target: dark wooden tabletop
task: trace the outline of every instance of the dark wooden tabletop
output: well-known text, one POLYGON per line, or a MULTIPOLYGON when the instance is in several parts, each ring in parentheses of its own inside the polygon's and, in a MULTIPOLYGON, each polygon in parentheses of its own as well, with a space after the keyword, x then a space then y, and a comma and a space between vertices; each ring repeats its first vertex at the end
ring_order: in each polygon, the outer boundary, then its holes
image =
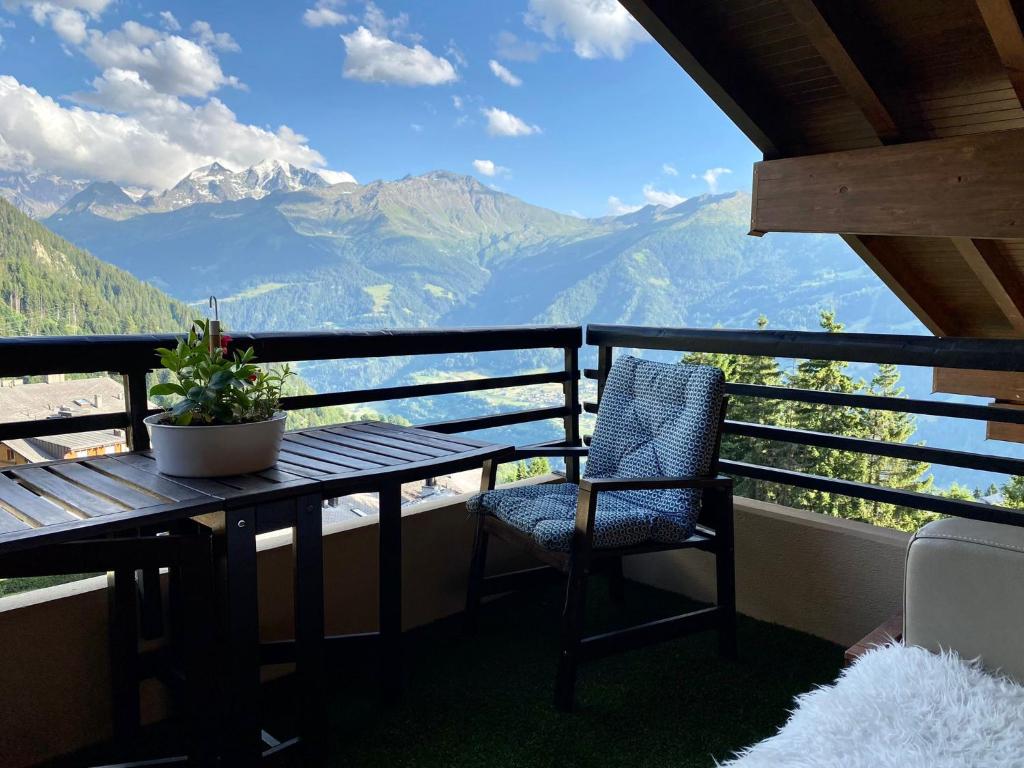
POLYGON ((360 422, 286 433, 277 467, 255 474, 211 479, 183 478, 160 475, 150 452, 132 453, 12 467, 0 472, 0 553, 76 539, 89 538, 120 530, 142 527, 237 507, 263 504, 308 493, 320 493, 324 498, 377 489, 383 483, 400 483, 477 467, 485 460, 510 455, 514 447, 378 422, 360 422))

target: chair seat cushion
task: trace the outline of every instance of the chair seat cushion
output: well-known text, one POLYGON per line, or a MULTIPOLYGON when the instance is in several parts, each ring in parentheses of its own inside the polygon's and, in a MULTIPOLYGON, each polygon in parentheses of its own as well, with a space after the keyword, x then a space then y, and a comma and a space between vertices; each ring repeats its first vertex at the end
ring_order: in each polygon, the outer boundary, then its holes
MULTIPOLYGON (((531 537, 544 549, 566 552, 570 550, 577 503, 578 485, 571 483, 533 485, 494 490, 473 497, 466 503, 472 513, 492 515, 531 537)), ((677 543, 687 540, 694 532, 697 509, 679 508, 677 513, 669 514, 635 503, 636 495, 628 492, 600 493, 595 519, 594 547, 598 549, 638 545, 646 542, 677 543)), ((689 497, 697 505, 700 497, 689 497)))

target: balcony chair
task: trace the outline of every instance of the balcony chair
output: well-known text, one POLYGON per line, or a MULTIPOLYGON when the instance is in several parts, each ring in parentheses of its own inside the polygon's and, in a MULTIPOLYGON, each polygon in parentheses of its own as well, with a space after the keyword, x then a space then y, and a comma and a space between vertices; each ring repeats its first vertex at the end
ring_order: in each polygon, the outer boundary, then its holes
MULTIPOLYGON (((604 386, 584 476, 581 482, 525 486, 494 490, 496 466, 486 467, 481 492, 467 503, 478 520, 469 578, 466 613, 467 631, 475 631, 481 598, 536 581, 552 568, 569 576, 562 618, 561 645, 554 703, 561 710, 572 710, 578 661, 717 626, 721 653, 735 656, 734 558, 731 479, 716 475, 722 425, 727 405, 722 371, 710 366, 652 362, 626 356, 614 363, 604 386), (631 555, 693 547, 714 553, 717 565, 717 606, 592 637, 582 637, 585 594, 589 573, 601 569, 610 573, 612 596, 621 600, 622 558, 631 555), (484 577, 489 535, 528 550, 549 567, 484 577)), ((585 456, 587 448, 548 448, 542 455, 585 456)))

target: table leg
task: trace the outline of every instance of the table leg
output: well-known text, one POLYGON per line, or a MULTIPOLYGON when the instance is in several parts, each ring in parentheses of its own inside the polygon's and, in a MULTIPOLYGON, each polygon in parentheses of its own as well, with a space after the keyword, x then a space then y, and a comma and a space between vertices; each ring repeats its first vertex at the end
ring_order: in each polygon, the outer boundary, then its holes
POLYGON ((188 724, 189 750, 189 764, 203 768, 216 765, 216 715, 215 666, 212 652, 214 648, 214 609, 211 591, 212 578, 211 547, 210 540, 202 535, 183 540, 179 545, 179 563, 177 568, 171 568, 178 582, 182 624, 179 628, 186 682, 185 719, 188 724))
POLYGON ((388 483, 379 490, 379 617, 381 674, 383 695, 387 701, 399 698, 402 686, 402 596, 401 485, 388 483))
POLYGON ((324 741, 326 733, 326 718, 324 696, 324 580, 322 537, 322 498, 318 495, 309 495, 296 500, 295 523, 293 530, 293 546, 295 589, 295 622, 296 656, 300 720, 299 726, 304 756, 303 766, 322 765, 324 758, 324 741))
POLYGON ((234 768, 251 768, 259 762, 262 750, 261 740, 259 630, 257 568, 255 536, 256 528, 256 509, 251 507, 226 512, 224 565, 226 581, 226 645, 225 649, 226 688, 223 692, 226 715, 224 752, 227 766, 234 768))
POLYGON ((113 718, 115 740, 122 745, 130 743, 137 734, 140 727, 140 706, 138 640, 138 597, 135 568, 122 567, 108 574, 109 615, 111 624, 109 633, 113 695, 113 718))

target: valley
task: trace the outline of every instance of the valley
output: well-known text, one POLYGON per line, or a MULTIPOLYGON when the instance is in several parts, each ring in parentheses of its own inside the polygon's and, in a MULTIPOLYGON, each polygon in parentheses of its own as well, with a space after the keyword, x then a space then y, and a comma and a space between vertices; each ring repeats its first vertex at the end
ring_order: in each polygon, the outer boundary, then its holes
MULTIPOLYGON (((440 171, 390 181, 329 183, 314 172, 280 164, 262 163, 236 172, 216 164, 195 170, 168 191, 142 194, 102 181, 82 187, 50 181, 46 200, 30 200, 31 183, 20 182, 22 209, 37 213, 54 204, 53 189, 63 189, 64 201, 41 222, 70 242, 201 312, 209 295, 219 295, 223 318, 235 329, 267 330, 587 323, 751 328, 762 314, 774 328, 815 329, 820 309, 833 310, 849 331, 922 334, 925 329, 838 237, 809 235, 748 236, 750 198, 745 192, 697 196, 672 207, 651 205, 625 215, 584 219, 537 207, 466 176, 440 171)), ((442 378, 459 369, 495 376, 558 364, 554 354, 524 352, 511 355, 466 355, 454 360, 421 358, 303 364, 302 375, 316 391, 346 389, 442 378)), ((535 404, 558 398, 558 392, 517 393, 510 401, 497 392, 379 405, 378 410, 416 420, 451 418, 512 407, 523 396, 535 404)), ((982 426, 970 423, 936 425, 922 419, 914 439, 948 447, 980 450, 984 439, 982 426)), ((936 483, 987 484, 986 474, 936 468, 936 483)), ((929 372, 907 370, 903 380, 909 396, 926 396, 931 386, 929 372)), ((527 442, 555 437, 557 424, 525 426, 517 438, 527 442)), ((983 448, 1018 456, 1019 446, 991 443, 983 448)))

